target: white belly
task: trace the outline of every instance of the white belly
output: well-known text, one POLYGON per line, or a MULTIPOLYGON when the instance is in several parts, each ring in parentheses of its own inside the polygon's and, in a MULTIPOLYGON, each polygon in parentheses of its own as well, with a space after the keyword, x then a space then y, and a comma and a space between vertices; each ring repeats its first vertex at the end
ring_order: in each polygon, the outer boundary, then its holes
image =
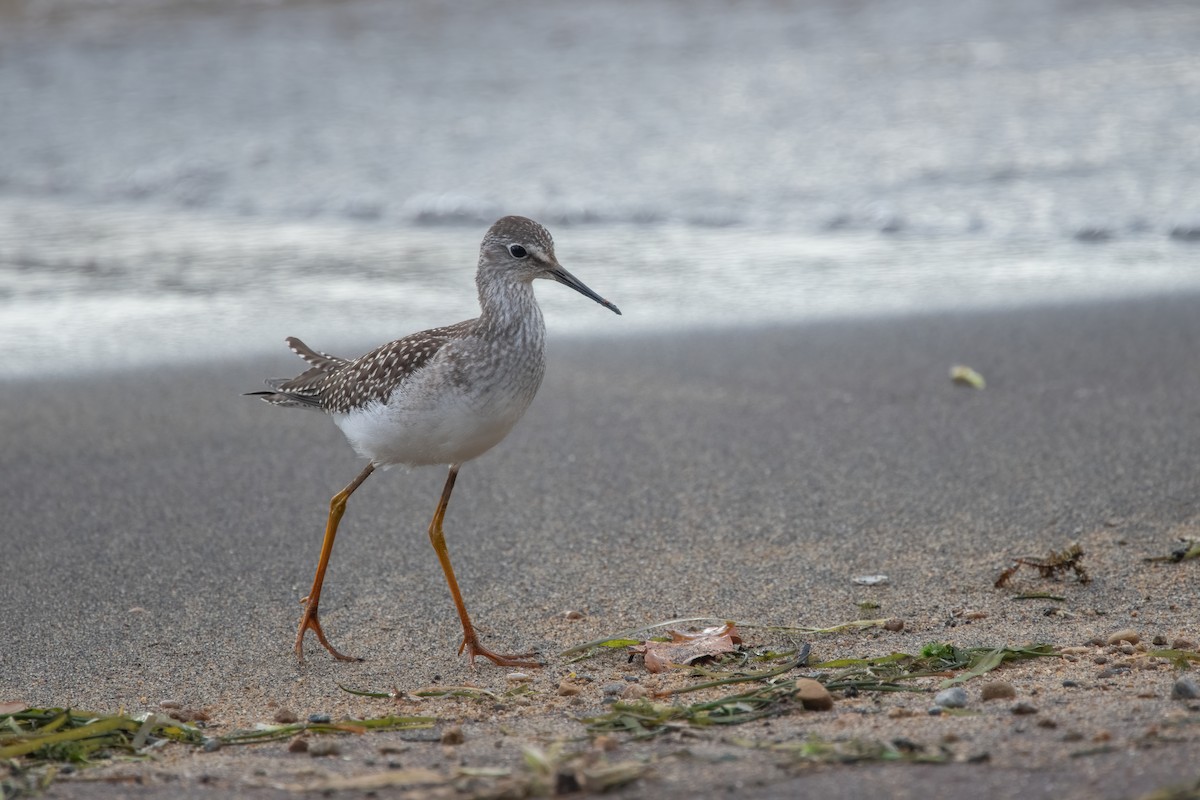
POLYGON ((537 358, 513 365, 502 377, 491 375, 485 392, 473 384, 447 380, 445 373, 436 368, 416 374, 385 402, 375 402, 347 413, 336 413, 331 416, 357 452, 380 466, 401 464, 413 466, 460 463, 476 458, 503 440, 527 409, 540 384, 543 368, 539 353, 537 358))

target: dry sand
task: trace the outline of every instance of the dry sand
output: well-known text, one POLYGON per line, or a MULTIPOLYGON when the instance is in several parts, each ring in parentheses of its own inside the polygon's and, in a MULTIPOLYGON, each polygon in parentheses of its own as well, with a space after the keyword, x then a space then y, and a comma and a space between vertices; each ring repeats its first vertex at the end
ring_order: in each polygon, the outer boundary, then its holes
MULTIPOLYGON (((1146 642, 1200 639, 1197 563, 1148 563, 1200 529, 1200 297, 1181 296, 1118 303, 604 340, 554 340, 547 382, 525 422, 495 451, 464 467, 447 521, 448 539, 469 606, 493 649, 539 648, 547 663, 524 700, 385 700, 353 697, 337 684, 380 691, 466 683, 504 693, 510 671, 457 657, 458 623, 424 531, 444 478, 438 469, 377 474, 352 498, 326 585, 322 617, 335 644, 365 661, 338 664, 311 642, 303 667, 290 654, 294 625, 315 564, 328 497, 353 477, 360 465, 332 425, 317 415, 273 409, 238 394, 299 366, 283 348, 275 361, 0 385, 2 531, 0 535, 0 700, 137 713, 170 701, 206 712, 215 734, 271 720, 279 710, 361 717, 397 712, 436 715, 435 731, 339 738, 340 755, 317 759, 276 744, 207 752, 171 745, 154 760, 109 765, 54 784, 52 797, 271 797, 336 778, 426 768, 442 776, 431 784, 383 789, 380 795, 493 793, 510 778, 478 777, 441 782, 461 768, 504 768, 523 780, 522 746, 593 750, 578 718, 604 712, 603 686, 631 678, 653 690, 684 679, 652 676, 617 652, 569 665, 557 653, 591 638, 680 615, 710 615, 749 623, 821 627, 857 618, 863 600, 880 604, 872 614, 904 620, 904 631, 869 630, 809 636, 815 660, 915 651, 931 640, 976 647, 1037 642, 1085 649, 1072 656, 1005 666, 991 676, 1015 687, 1015 699, 982 702, 977 679, 967 683, 969 715, 928 715, 932 694, 839 696, 830 712, 800 712, 741 726, 677 730, 643 742, 622 738, 608 761, 648 760, 651 770, 618 796, 1035 797, 1131 797, 1199 777, 1200 704, 1170 698, 1177 673, 1168 665, 1087 643, 1130 627, 1146 642), (951 764, 805 764, 787 750, 812 735, 834 742, 906 740, 951 764), (1083 547, 1090 584, 1017 574, 1015 589, 1052 592, 1066 600, 1018 601, 991 583, 1014 555, 1037 556, 1075 541, 1083 547), (957 362, 977 368, 989 382, 982 392, 951 385, 947 369, 957 362), (575 698, 558 695, 559 681, 574 670, 583 689, 575 698), (443 746, 437 737, 452 724, 462 725, 464 744, 443 746), (853 576, 888 574, 886 586, 859 587, 853 576)), ((747 628, 750 645, 787 644, 784 636, 747 628)))

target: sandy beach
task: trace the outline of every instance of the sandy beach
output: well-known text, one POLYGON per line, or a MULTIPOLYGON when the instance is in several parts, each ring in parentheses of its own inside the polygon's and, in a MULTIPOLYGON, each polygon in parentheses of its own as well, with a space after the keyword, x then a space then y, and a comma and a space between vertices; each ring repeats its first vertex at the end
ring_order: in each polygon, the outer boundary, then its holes
MULTIPOLYGON (((1126 798, 1194 779, 1200 705, 1170 696, 1178 674, 1168 663, 1087 643, 1131 627, 1145 644, 1200 640, 1197 562, 1149 563, 1200 532, 1200 296, 1181 296, 967 314, 848 320, 787 327, 600 339, 552 338, 548 378, 530 413, 506 442, 462 471, 445 529, 468 605, 494 650, 537 649, 546 661, 519 702, 445 698, 397 702, 349 695, 337 687, 409 692, 431 685, 471 684, 502 695, 513 672, 456 656, 460 629, 425 531, 444 477, 439 469, 378 474, 352 499, 326 582, 322 617, 333 642, 364 661, 337 664, 313 642, 301 667, 290 653, 295 623, 316 562, 328 498, 354 476, 360 464, 328 419, 275 409, 238 394, 299 366, 282 346, 274 359, 0 385, 0 504, 5 509, 0 566, 0 700, 134 714, 168 702, 203 711, 215 733, 271 721, 279 710, 357 717, 420 713, 438 717, 433 737, 384 732, 339 740, 340 756, 316 759, 278 744, 205 752, 178 744, 149 761, 115 764, 54 783, 51 797, 274 795, 333 778, 420 767, 447 776, 464 766, 522 771, 522 746, 594 748, 578 719, 606 711, 604 687, 620 681, 654 690, 667 682, 616 652, 568 665, 559 652, 593 638, 679 616, 710 616, 753 625, 828 627, 868 613, 904 621, 903 631, 872 629, 811 636, 812 661, 917 652, 929 641, 968 647, 1046 643, 1083 651, 1001 667, 993 676, 1015 687, 1015 699, 982 702, 977 681, 966 682, 971 714, 930 716, 931 694, 881 693, 837 697, 832 712, 796 712, 747 725, 676 730, 642 742, 623 737, 608 758, 648 762, 649 771, 617 796, 799 795, 953 797, 969 788, 987 797, 1126 798), (808 764, 790 759, 785 745, 810 738, 906 741, 949 754, 949 764, 808 764), (1090 583, 1017 573, 1013 588, 994 589, 994 578, 1017 556, 1041 556, 1079 542, 1090 583), (948 369, 969 364, 988 380, 982 391, 952 385, 948 369), (465 743, 441 745, 437 732, 460 724, 465 743), (1017 601, 1017 591, 1046 592, 1064 599, 1017 601), (853 583, 869 573, 889 576, 881 587, 853 583), (556 691, 565 677, 582 687, 574 697, 556 691)), ((468 791, 460 783, 392 790, 481 797, 488 779, 468 791)), ((747 627, 748 645, 771 645, 778 635, 747 627)))

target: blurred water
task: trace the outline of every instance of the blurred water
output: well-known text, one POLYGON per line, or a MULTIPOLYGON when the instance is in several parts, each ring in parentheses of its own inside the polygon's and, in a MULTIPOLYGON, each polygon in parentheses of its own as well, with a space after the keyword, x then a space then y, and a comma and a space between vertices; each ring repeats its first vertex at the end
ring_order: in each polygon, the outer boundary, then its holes
POLYGON ((287 333, 326 349, 366 344, 474 314, 472 271, 482 230, 502 213, 528 213, 552 227, 563 263, 626 312, 619 320, 559 286, 539 287, 551 329, 592 333, 1032 302, 1200 288, 1200 6, 1189 2, 908 2, 817 0, 806 2, 436 2, 248 3, 159 0, 0 0, 0 349, 0 374, 80 370, 276 350, 287 333))

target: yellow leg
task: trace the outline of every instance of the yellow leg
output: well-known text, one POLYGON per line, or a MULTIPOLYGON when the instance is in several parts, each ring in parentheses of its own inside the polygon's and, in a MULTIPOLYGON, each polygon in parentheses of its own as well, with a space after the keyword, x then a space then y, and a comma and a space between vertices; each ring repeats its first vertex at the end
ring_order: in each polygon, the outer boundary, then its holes
POLYGON ((482 656, 501 666, 532 668, 542 666, 537 661, 529 660, 533 654, 507 655, 496 654, 486 649, 480 644, 464 603, 451 563, 445 541, 442 524, 459 468, 459 464, 451 465, 448 477, 440 501, 429 529, 430 539, 441 564, 453 599, 464 630, 464 638, 459 650, 460 655, 465 649, 473 665, 475 656, 482 656))
POLYGON ((359 659, 342 654, 329 643, 321 627, 318 616, 319 598, 325 574, 331 554, 339 523, 345 511, 346 503, 350 495, 358 488, 375 469, 374 464, 370 464, 347 486, 332 498, 322 549, 312 588, 308 596, 300 601, 307 604, 296 637, 294 649, 299 661, 303 662, 303 640, 307 630, 313 630, 319 641, 336 659, 344 661, 354 661, 359 659))

